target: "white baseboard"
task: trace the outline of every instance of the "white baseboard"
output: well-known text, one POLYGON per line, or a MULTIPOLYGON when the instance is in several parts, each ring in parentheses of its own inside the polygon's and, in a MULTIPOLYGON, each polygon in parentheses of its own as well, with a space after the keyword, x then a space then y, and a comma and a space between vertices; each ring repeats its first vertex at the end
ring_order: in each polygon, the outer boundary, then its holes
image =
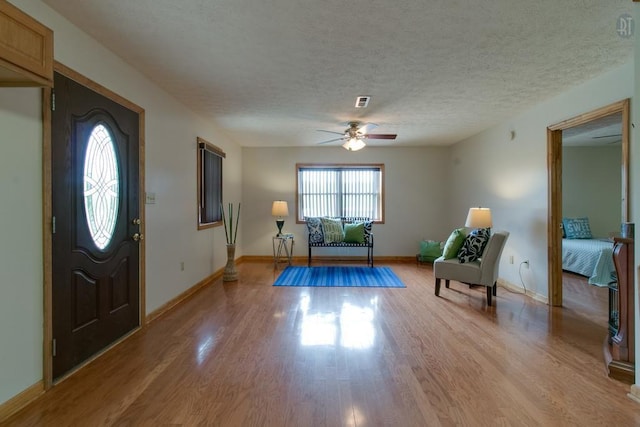
POLYGON ((514 284, 502 278, 498 278, 497 282, 499 286, 503 287, 508 290, 517 293, 525 294, 527 296, 535 300, 548 305, 548 297, 534 292, 528 289, 527 289, 525 293, 525 288, 519 285, 514 284))
POLYGON ((630 399, 638 403, 640 403, 640 386, 634 384, 630 386, 630 391, 627 395, 630 399))

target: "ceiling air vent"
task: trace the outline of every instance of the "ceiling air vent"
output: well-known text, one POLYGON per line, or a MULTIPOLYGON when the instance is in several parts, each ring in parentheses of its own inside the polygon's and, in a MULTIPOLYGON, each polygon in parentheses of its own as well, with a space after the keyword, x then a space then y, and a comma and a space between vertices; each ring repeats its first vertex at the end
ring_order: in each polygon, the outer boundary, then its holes
POLYGON ((363 108, 367 107, 369 102, 371 98, 370 96, 358 96, 356 99, 355 107, 358 108, 363 108))

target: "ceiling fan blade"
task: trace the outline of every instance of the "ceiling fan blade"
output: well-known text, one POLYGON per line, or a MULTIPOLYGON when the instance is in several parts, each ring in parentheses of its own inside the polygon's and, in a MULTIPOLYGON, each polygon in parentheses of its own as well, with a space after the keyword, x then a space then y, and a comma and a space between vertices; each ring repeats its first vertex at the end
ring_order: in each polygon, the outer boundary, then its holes
POLYGON ((360 132, 362 134, 367 134, 377 127, 378 127, 378 125, 374 123, 364 123, 358 127, 358 132, 360 132))
POLYGON ((326 130, 322 130, 318 129, 316 131, 324 132, 334 134, 340 135, 344 135, 344 132, 338 132, 326 130))
POLYGON ((592 139, 597 139, 604 138, 615 137, 622 136, 622 134, 614 134, 610 135, 596 136, 592 137, 592 139))
POLYGON ((397 135, 398 134, 368 134, 365 136, 369 139, 386 139, 391 140, 396 139, 397 135))
POLYGON ((325 144, 337 141, 343 140, 346 138, 342 137, 341 138, 337 138, 325 141, 324 141, 317 143, 318 145, 325 144))

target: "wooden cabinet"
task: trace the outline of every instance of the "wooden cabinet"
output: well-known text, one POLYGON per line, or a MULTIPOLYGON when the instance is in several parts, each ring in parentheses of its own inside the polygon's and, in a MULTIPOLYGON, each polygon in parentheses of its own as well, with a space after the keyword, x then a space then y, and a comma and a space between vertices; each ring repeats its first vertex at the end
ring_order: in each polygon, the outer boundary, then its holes
POLYGON ((53 86, 53 31, 32 18, 5 0, 0 0, 0 86, 53 86))

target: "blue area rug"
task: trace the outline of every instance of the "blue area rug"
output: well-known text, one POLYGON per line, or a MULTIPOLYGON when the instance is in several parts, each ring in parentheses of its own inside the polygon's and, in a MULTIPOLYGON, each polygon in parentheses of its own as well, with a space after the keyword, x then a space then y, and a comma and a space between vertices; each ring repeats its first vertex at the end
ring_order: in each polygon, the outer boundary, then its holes
POLYGON ((312 267, 288 266, 280 275, 272 286, 320 287, 385 287, 404 288, 406 287, 393 271, 389 267, 345 266, 326 266, 312 267))

